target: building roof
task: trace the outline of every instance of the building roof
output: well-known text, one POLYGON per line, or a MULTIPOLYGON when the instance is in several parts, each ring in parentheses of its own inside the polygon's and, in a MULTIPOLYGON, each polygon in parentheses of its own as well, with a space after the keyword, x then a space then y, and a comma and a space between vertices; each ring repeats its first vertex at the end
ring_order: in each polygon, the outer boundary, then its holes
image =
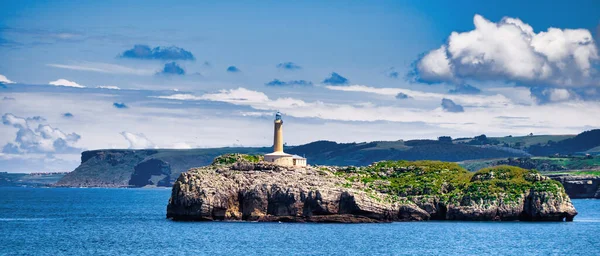
POLYGON ((292 155, 292 158, 295 159, 307 159, 303 157, 298 155, 292 155))
POLYGON ((265 154, 265 156, 284 156, 293 157, 291 156, 293 155, 282 152, 273 152, 271 153, 265 154))

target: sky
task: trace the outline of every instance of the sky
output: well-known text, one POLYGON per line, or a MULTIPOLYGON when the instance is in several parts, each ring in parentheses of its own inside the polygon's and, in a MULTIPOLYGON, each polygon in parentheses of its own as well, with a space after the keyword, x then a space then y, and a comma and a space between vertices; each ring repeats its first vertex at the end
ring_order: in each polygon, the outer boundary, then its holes
POLYGON ((81 151, 94 149, 195 148, 234 146, 271 146, 274 113, 281 110, 285 123, 285 142, 289 145, 298 145, 318 140, 357 142, 384 140, 434 139, 440 136, 470 137, 482 134, 497 136, 536 134, 575 134, 600 127, 600 59, 599 54, 600 2, 582 1, 401 1, 180 1, 174 3, 156 1, 1 1, 0 10, 0 171, 15 172, 71 171, 79 164, 81 151))

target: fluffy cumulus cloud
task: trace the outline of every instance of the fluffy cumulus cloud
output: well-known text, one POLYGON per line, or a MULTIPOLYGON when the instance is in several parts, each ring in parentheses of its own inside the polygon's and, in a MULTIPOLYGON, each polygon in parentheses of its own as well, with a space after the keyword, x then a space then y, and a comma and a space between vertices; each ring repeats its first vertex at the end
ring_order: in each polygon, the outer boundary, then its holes
POLYGON ((59 86, 71 87, 80 88, 84 88, 86 87, 75 82, 64 79, 60 79, 53 81, 49 82, 50 85, 59 86))
POLYGON ((282 81, 278 79, 275 79, 267 83, 265 83, 265 85, 270 86, 312 86, 313 84, 312 82, 304 80, 298 80, 282 81))
POLYGON ((598 50, 590 32, 585 29, 568 29, 550 28, 545 31, 535 33, 533 28, 519 19, 506 17, 497 23, 490 21, 479 15, 474 15, 474 21, 475 29, 467 32, 452 32, 446 43, 439 48, 431 51, 420 58, 415 64, 415 77, 418 81, 427 82, 440 82, 461 83, 466 80, 493 81, 507 81, 525 85, 543 84, 557 87, 600 86, 598 70, 594 66, 599 61, 598 50))
POLYGON ((570 101, 568 100, 578 99, 577 93, 571 90, 563 88, 538 87, 537 87, 530 88, 531 94, 537 101, 537 102, 542 104, 544 103, 557 102, 570 101))
POLYGON ((325 84, 334 85, 344 85, 349 83, 349 80, 335 72, 332 72, 330 76, 327 78, 323 80, 324 85, 325 84))
POLYGON ((129 148, 132 149, 143 149, 156 148, 156 145, 145 136, 144 134, 140 133, 133 133, 124 131, 120 133, 129 143, 129 148))
POLYGON ((468 84, 457 84, 454 89, 449 90, 448 93, 455 94, 477 94, 481 93, 481 90, 478 88, 468 84))
POLYGON ((113 105, 113 107, 120 109, 125 109, 129 107, 124 103, 114 102, 113 105))
POLYGON ((235 66, 229 66, 226 70, 227 72, 236 73, 241 72, 241 70, 235 66))
POLYGON ((277 68, 287 70, 296 70, 301 69, 301 66, 298 65, 292 62, 283 62, 285 63, 280 63, 276 65, 277 68))
POLYGON ((178 64, 174 62, 170 62, 165 64, 163 70, 158 73, 158 74, 169 75, 185 75, 185 70, 178 65, 178 64))
POLYGON ((444 110, 450 112, 464 112, 464 110, 463 106, 457 104, 453 101, 449 99, 443 98, 441 102, 441 105, 444 110))
POLYGON ((0 74, 0 84, 9 84, 16 83, 10 80, 5 76, 0 74))
POLYGON ((161 47, 162 46, 152 48, 147 45, 138 44, 140 45, 135 45, 131 50, 127 50, 120 55, 121 58, 126 58, 154 60, 196 60, 192 53, 182 48, 176 47, 177 46, 161 47))
POLYGON ((39 116, 26 118, 16 116, 10 113, 7 113, 2 116, 2 122, 4 125, 11 126, 18 129, 14 142, 10 142, 3 146, 2 152, 6 154, 41 153, 78 153, 82 151, 73 145, 82 137, 75 133, 66 133, 45 123, 45 119, 39 116))

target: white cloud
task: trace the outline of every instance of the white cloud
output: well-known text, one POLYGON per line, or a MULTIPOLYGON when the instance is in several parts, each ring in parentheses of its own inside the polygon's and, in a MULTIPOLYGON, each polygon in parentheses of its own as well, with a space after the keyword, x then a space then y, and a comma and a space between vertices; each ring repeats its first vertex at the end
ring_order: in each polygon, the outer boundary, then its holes
MULTIPOLYGON (((143 133, 156 147, 163 148, 175 147, 176 142, 184 142, 194 147, 213 147, 238 145, 251 146, 269 146, 272 142, 272 118, 274 111, 281 110, 286 120, 286 142, 292 146, 322 139, 344 142, 425 138, 435 138, 440 135, 463 136, 479 135, 483 132, 488 135, 500 136, 526 134, 573 134, 600 126, 600 119, 595 118, 600 111, 600 102, 562 102, 546 105, 511 103, 501 107, 486 108, 452 99, 456 103, 464 106, 465 113, 447 113, 440 105, 441 98, 422 98, 398 102, 391 93, 389 99, 372 101, 356 100, 337 91, 323 94, 327 97, 334 95, 330 100, 317 101, 304 99, 297 96, 290 98, 272 96, 266 90, 267 100, 256 100, 249 105, 250 100, 236 101, 237 107, 209 103, 201 98, 220 93, 196 94, 196 102, 157 100, 153 98, 142 99, 137 95, 122 91, 115 91, 111 93, 138 107, 125 111, 120 111, 111 106, 115 98, 100 94, 95 89, 56 93, 40 92, 13 93, 9 91, 5 96, 12 96, 19 99, 9 103, 0 101, 0 109, 24 116, 41 115, 57 121, 56 125, 64 131, 76 131, 82 136, 76 146, 88 149, 113 148, 126 148, 131 145, 120 132, 143 133), (67 112, 76 114, 77 120, 61 118, 61 114, 67 112), (504 116, 520 116, 518 119, 498 118, 504 116), (412 102, 422 100, 420 106, 412 102)), ((1 146, 14 139, 14 128, 3 125, 0 129, 1 146)), ((525 97, 529 92, 527 88, 502 88, 498 93, 515 92, 518 96, 506 96, 511 99, 525 97)), ((229 90, 224 90, 220 98, 229 99, 229 90)), ((262 92, 255 92, 247 95, 262 95, 262 92)))
POLYGON ((118 90, 122 89, 121 88, 117 86, 107 85, 101 85, 103 86, 98 86, 95 88, 104 89, 118 90))
POLYGON ((571 99, 576 98, 576 95, 571 93, 569 90, 562 88, 546 88, 542 93, 546 96, 547 96, 550 101, 555 102, 566 101, 571 99))
POLYGON ((144 134, 140 133, 133 133, 124 131, 120 133, 129 143, 130 144, 129 148, 132 149, 143 149, 156 148, 156 145, 147 138, 144 134))
MULTIPOLYGON (((318 101, 309 102, 292 98, 284 98, 270 99, 264 93, 241 88, 229 90, 223 90, 218 93, 210 93, 199 96, 188 95, 169 98, 175 99, 196 100, 206 100, 227 102, 237 105, 247 106, 260 111, 281 111, 285 115, 300 118, 314 118, 333 121, 352 121, 369 122, 382 121, 412 123, 421 123, 448 131, 460 131, 464 134, 474 134, 482 132, 501 134, 527 134, 526 130, 534 130, 538 133, 546 131, 567 131, 573 127, 600 127, 600 119, 594 118, 596 111, 600 111, 600 104, 593 102, 561 102, 551 105, 533 105, 515 104, 509 99, 501 95, 492 95, 487 97, 468 95, 449 95, 421 92, 403 89, 387 88, 376 88, 365 86, 347 86, 347 91, 366 91, 394 97, 397 92, 403 92, 417 99, 422 97, 436 99, 432 108, 418 108, 380 105, 369 102, 355 102, 343 104, 335 104, 318 101), (457 105, 462 105, 465 112, 458 112, 458 106, 455 112, 448 112, 439 104, 446 97, 457 105), (495 117, 502 116, 512 116, 517 112, 523 119, 508 120, 495 117), (544 115, 539 113, 553 113, 553 115, 544 115), (562 116, 559 120, 556 116, 562 116)), ((340 89, 343 87, 331 87, 330 89, 340 89)), ((515 88, 521 95, 520 89, 515 88)), ((253 112, 242 112, 244 114, 253 112)))
POLYGON ((184 142, 178 142, 174 144, 169 147, 169 148, 176 149, 191 149, 192 147, 192 146, 184 142))
POLYGON ((428 81, 433 81, 437 82, 442 81, 450 81, 454 79, 454 76, 451 69, 451 65, 446 53, 447 49, 445 45, 437 49, 430 52, 421 59, 417 64, 418 70, 419 68, 421 78, 428 81))
POLYGON ((71 87, 80 88, 84 88, 86 87, 75 82, 64 79, 57 79, 59 80, 49 82, 50 85, 61 86, 71 87))
POLYGON ((250 90, 240 87, 240 88, 228 90, 221 90, 217 93, 207 94, 201 95, 200 99, 215 101, 219 101, 233 103, 249 104, 258 103, 264 103, 269 101, 269 98, 264 93, 250 90))
POLYGON ((113 64, 106 63, 88 62, 83 62, 74 65, 58 64, 47 64, 47 66, 58 68, 74 70, 95 72, 113 74, 127 74, 144 76, 149 75, 154 75, 157 71, 153 69, 145 69, 133 68, 125 66, 113 64))
POLYGON ((151 96, 151 97, 164 99, 181 100, 202 100, 202 98, 189 94, 173 94, 175 95, 163 96, 151 96))
POLYGON ((0 74, 0 83, 1 83, 9 84, 16 83, 10 80, 5 76, 0 74))
POLYGON ((261 103, 265 103, 269 101, 268 96, 261 92, 249 90, 245 88, 241 88, 226 90, 221 90, 216 93, 208 93, 201 96, 197 96, 190 94, 176 94, 165 96, 150 96, 156 98, 178 100, 201 100, 216 101, 225 102, 244 105, 250 104, 261 103))
POLYGON ((467 32, 452 32, 448 39, 448 43, 435 50, 431 51, 418 61, 416 68, 421 80, 428 82, 438 82, 442 81, 455 82, 466 79, 483 80, 506 80, 529 84, 534 83, 543 83, 556 86, 579 86, 600 85, 597 79, 599 72, 592 67, 592 62, 599 60, 598 52, 590 32, 585 29, 566 29, 550 28, 545 32, 535 33, 532 27, 516 18, 505 18, 496 23, 490 21, 479 15, 474 15, 474 21, 475 29, 467 32))
POLYGON ((446 98, 469 106, 490 107, 502 107, 508 104, 512 104, 511 100, 502 94, 486 95, 451 94, 432 93, 400 88, 378 88, 361 85, 352 85, 348 86, 325 86, 327 89, 336 91, 357 92, 361 92, 370 93, 387 96, 394 99, 400 92, 416 100, 433 100, 438 101, 446 98))
POLYGON ((2 152, 5 153, 15 154, 24 153, 68 153, 76 152, 80 151, 73 145, 80 139, 80 135, 73 133, 68 134, 57 128, 54 128, 49 125, 44 123, 46 120, 38 116, 37 117, 27 118, 18 117, 10 113, 2 115, 2 121, 4 125, 12 126, 19 129, 13 142, 10 142, 4 146, 2 152))

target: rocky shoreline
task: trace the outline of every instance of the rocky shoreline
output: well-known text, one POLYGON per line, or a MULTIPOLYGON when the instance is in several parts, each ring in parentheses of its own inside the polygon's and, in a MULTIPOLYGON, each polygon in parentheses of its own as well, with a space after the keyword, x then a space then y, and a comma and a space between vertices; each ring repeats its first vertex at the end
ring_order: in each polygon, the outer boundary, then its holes
POLYGON ((379 162, 365 168, 347 167, 303 167, 299 168, 280 166, 260 161, 253 162, 241 155, 231 155, 215 159, 213 165, 192 169, 181 174, 174 185, 167 209, 167 218, 174 220, 191 221, 211 221, 215 220, 236 221, 324 222, 355 223, 438 220, 501 221, 572 221, 577 213, 561 184, 537 173, 519 168, 506 166, 494 167, 471 173, 454 164, 434 161, 391 161, 379 162))

